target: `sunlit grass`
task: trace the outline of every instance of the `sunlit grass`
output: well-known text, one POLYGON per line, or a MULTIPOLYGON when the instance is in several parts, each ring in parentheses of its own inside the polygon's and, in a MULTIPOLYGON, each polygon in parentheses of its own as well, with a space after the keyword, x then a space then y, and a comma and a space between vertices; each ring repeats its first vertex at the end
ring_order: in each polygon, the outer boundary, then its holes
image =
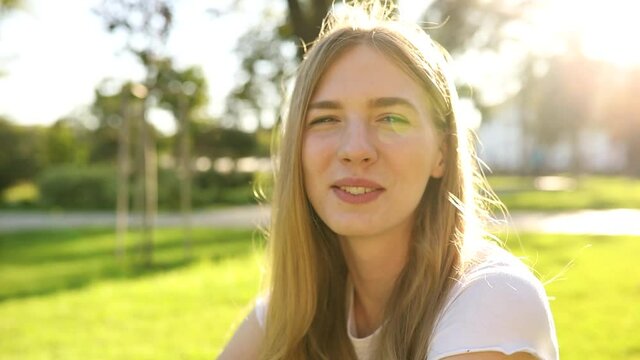
POLYGON ((492 187, 510 211, 526 210, 543 211, 560 211, 586 209, 633 208, 640 208, 640 179, 617 177, 604 177, 592 176, 576 179, 574 188, 557 191, 544 191, 537 189, 534 185, 535 178, 531 177, 505 176, 493 176, 488 178, 492 187))
MULTIPOLYGON (((0 234, 0 320, 0 358, 5 359, 182 359, 212 359, 224 345, 236 323, 241 320, 258 289, 262 259, 259 242, 252 230, 221 230, 199 229, 194 231, 196 260, 188 262, 183 260, 180 230, 162 230, 158 232, 157 265, 150 270, 142 270, 134 266, 119 271, 112 254, 113 234, 106 230, 85 230, 0 234)), ((634 258, 640 251, 640 240, 636 237, 616 237, 536 234, 523 234, 519 237, 511 234, 506 245, 533 267, 541 278, 546 282, 557 327, 562 359, 640 359, 640 306, 640 268, 634 258)))
MULTIPOLYGON (((182 229, 165 229, 156 231, 154 247, 154 267, 144 268, 139 265, 140 253, 139 248, 141 233, 131 233, 127 240, 127 255, 121 265, 114 257, 115 237, 113 230, 101 229, 82 229, 80 230, 56 230, 32 232, 0 233, 0 301, 6 298, 48 293, 53 291, 78 288, 103 279, 126 279, 160 271, 166 271, 186 264, 182 229)), ((260 246, 260 234, 254 230, 223 229, 219 230, 205 229, 194 229, 192 233, 193 245, 193 253, 196 258, 216 260, 245 254, 253 248, 260 246)))
POLYGON ((227 229, 197 229, 193 231, 195 260, 184 261, 181 230, 158 230, 154 266, 147 270, 135 264, 133 251, 124 268, 120 268, 113 255, 113 232, 108 230, 78 230, 0 234, 0 359, 36 359, 51 358, 74 359, 211 359, 221 346, 233 322, 239 320, 243 310, 257 291, 261 257, 257 255, 261 246, 255 231, 227 229))
POLYGON ((560 346, 561 359, 640 359, 640 309, 640 266, 635 258, 640 252, 640 238, 631 236, 601 236, 534 234, 522 234, 519 239, 514 235, 506 242, 513 252, 524 257, 524 261, 533 267, 541 279, 545 282, 556 324, 560 346))
POLYGON ((175 270, 122 281, 112 279, 94 283, 81 289, 54 293, 44 296, 4 301, 0 305, 0 359, 36 359, 49 358, 72 359, 212 359, 226 337, 232 323, 236 321, 251 298, 256 293, 258 284, 258 264, 256 258, 250 255, 245 255, 238 258, 216 262, 203 260, 175 270))

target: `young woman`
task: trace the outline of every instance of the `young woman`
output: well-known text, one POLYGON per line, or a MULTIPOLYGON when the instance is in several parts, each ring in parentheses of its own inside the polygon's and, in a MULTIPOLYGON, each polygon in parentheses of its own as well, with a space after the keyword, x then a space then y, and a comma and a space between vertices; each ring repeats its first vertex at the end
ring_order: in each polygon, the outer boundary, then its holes
POLYGON ((374 6, 344 6, 326 21, 321 36, 313 45, 300 66, 279 145, 269 241, 270 274, 266 295, 259 300, 219 358, 225 359, 557 359, 557 344, 550 310, 543 286, 518 259, 484 239, 479 181, 483 179, 477 169, 468 125, 456 115, 457 94, 442 49, 420 29, 389 20, 389 10, 374 6))

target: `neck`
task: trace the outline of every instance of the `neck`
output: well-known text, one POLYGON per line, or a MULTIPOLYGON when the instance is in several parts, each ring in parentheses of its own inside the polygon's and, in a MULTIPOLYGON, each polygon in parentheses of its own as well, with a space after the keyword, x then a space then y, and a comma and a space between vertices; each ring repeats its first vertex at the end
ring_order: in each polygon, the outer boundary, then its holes
POLYGON ((409 232, 400 236, 381 236, 374 238, 343 238, 341 243, 349 271, 349 275, 354 287, 353 309, 355 317, 358 336, 366 336, 374 332, 383 322, 385 308, 394 288, 395 282, 406 264, 410 238, 409 232))

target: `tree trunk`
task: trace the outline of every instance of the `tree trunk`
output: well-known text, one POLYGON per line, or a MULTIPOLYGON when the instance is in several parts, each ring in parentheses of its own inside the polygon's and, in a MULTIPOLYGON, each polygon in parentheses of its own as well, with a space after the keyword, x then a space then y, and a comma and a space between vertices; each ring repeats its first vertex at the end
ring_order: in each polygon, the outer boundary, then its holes
POLYGON ((130 125, 129 122, 129 95, 128 91, 122 91, 123 96, 121 100, 121 116, 122 122, 119 130, 118 147, 117 197, 116 214, 116 239, 115 256, 121 262, 125 259, 126 239, 128 230, 129 202, 129 175, 130 171, 129 150, 130 125))
POLYGON ((190 152, 189 125, 189 121, 185 94, 181 94, 179 98, 179 117, 178 121, 180 125, 180 164, 179 168, 180 188, 180 207, 181 211, 184 235, 184 254, 186 259, 190 259, 192 256, 191 218, 191 168, 190 163, 191 157, 190 152))
MULTIPOLYGON (((136 180, 136 187, 133 207, 134 207, 136 215, 136 227, 144 232, 142 219, 143 219, 145 211, 145 134, 144 136, 145 121, 144 98, 141 98, 140 104, 140 108, 136 108, 137 137, 136 156, 136 168, 135 172, 136 180)), ((142 256, 143 252, 145 239, 144 236, 136 246, 137 247, 136 252, 142 256)))
POLYGON ((155 140, 152 126, 148 123, 146 118, 147 112, 147 106, 145 101, 143 121, 143 125, 140 130, 142 134, 142 141, 144 148, 144 207, 142 223, 143 241, 142 251, 143 263, 147 267, 152 265, 153 261, 154 239, 155 222, 157 210, 157 157, 155 145, 155 140))

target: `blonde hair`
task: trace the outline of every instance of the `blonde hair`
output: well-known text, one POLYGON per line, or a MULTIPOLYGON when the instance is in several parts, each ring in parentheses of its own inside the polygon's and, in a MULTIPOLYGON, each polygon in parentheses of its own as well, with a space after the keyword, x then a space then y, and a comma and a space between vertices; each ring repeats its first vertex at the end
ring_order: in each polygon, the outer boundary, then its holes
POLYGON ((470 129, 456 118, 457 94, 448 68, 446 53, 417 26, 410 26, 391 19, 393 8, 373 2, 334 9, 324 23, 321 34, 306 55, 299 68, 287 115, 281 129, 277 155, 268 250, 270 265, 267 291, 269 299, 261 359, 356 359, 347 332, 346 284, 347 268, 336 235, 318 217, 306 196, 301 159, 303 124, 309 102, 324 71, 340 54, 356 45, 362 44, 377 48, 422 86, 428 95, 436 127, 444 136, 446 174, 441 178, 429 181, 417 210, 409 259, 398 279, 385 311, 385 321, 376 353, 379 359, 425 359, 436 318, 454 281, 459 278, 465 263, 463 249, 465 238, 480 229, 478 199, 474 178, 483 179, 477 170, 470 129))

